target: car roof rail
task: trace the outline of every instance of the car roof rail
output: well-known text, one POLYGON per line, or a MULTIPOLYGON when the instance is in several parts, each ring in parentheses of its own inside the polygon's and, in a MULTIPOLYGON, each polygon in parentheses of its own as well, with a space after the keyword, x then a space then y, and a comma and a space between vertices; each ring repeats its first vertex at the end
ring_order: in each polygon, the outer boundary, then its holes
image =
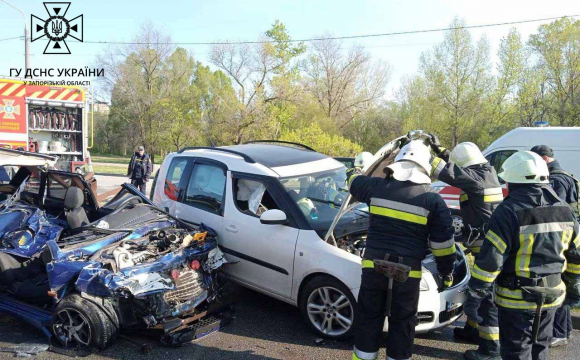
POLYGON ((300 147, 301 147, 307 150, 316 152, 316 150, 306 145, 300 143, 278 140, 252 140, 254 141, 249 141, 242 143, 245 144, 268 143, 279 143, 283 144, 294 145, 300 147))
POLYGON ((215 147, 190 146, 192 147, 185 147, 181 149, 176 153, 180 154, 184 152, 184 151, 193 150, 209 150, 214 151, 223 152, 239 156, 243 158, 245 162, 250 163, 256 163, 256 161, 251 157, 246 154, 233 150, 224 148, 216 147, 215 147))

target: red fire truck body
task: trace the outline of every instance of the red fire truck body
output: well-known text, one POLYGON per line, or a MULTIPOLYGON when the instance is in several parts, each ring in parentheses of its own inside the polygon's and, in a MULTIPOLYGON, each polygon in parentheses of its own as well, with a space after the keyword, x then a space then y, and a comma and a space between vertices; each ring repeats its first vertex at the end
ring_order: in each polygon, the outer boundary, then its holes
POLYGON ((88 158, 88 133, 87 110, 85 92, 82 88, 70 86, 34 85, 26 83, 22 80, 0 79, 0 146, 55 155, 59 157, 57 168, 70 171, 80 171, 88 158))

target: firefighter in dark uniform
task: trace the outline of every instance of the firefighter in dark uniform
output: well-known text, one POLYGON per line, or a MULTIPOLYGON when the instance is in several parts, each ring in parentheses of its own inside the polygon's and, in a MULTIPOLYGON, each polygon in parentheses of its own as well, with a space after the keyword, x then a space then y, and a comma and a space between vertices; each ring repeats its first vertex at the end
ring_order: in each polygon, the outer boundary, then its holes
MULTIPOLYGON (((431 146, 439 158, 434 160, 432 177, 436 178, 461 190, 460 201, 460 209, 464 224, 464 245, 477 257, 484 239, 489 221, 493 212, 503 200, 503 193, 495 170, 489 163, 475 144, 468 142, 458 144, 451 152, 440 146, 437 136, 431 135, 431 146)), ((454 333, 456 337, 479 344, 479 348, 475 350, 468 350, 464 355, 465 359, 471 360, 498 359, 500 351, 499 344, 498 311, 491 295, 483 300, 478 313, 483 319, 479 327, 473 319, 468 319, 464 328, 455 328, 454 333)))
POLYGON ((358 298, 358 310, 355 325, 355 344, 353 359, 371 360, 377 358, 386 314, 389 319, 389 330, 387 340, 387 359, 411 359, 417 321, 416 316, 420 291, 421 271, 421 263, 430 249, 435 256, 436 264, 441 276, 441 290, 451 285, 453 281, 452 274, 456 253, 450 212, 440 195, 431 191, 429 173, 431 169, 429 148, 418 140, 413 140, 403 147, 392 164, 385 169, 387 176, 382 178, 354 174, 349 177, 350 191, 354 198, 369 205, 370 223, 362 265, 361 287, 358 298), (379 271, 381 267, 373 263, 374 259, 387 261, 408 266, 408 277, 405 282, 392 281, 379 271))
POLYGON ((145 194, 146 190, 146 186, 150 176, 152 172, 152 163, 150 158, 148 154, 146 154, 143 146, 139 146, 137 150, 131 159, 128 169, 128 176, 131 180, 131 184, 138 187, 139 191, 145 194))
MULTIPOLYGON (((549 147, 545 145, 537 145, 530 150, 540 155, 547 164, 550 175, 549 181, 556 194, 563 200, 570 205, 578 219, 578 180, 564 170, 554 156, 553 150, 549 147)), ((570 307, 564 303, 555 313, 553 341, 551 343, 551 347, 566 345, 572 333, 572 323, 570 307)))
POLYGON ((549 173, 545 162, 535 153, 521 150, 506 160, 499 175, 508 185, 509 194, 492 215, 486 237, 472 271, 472 276, 468 285, 468 299, 464 305, 464 311, 469 318, 482 321, 477 312, 480 302, 495 290, 495 302, 498 307, 501 351, 501 359, 535 360, 547 358, 553 330, 554 312, 565 300, 574 306, 580 302, 580 242, 578 222, 569 206, 560 199, 548 184, 549 173))

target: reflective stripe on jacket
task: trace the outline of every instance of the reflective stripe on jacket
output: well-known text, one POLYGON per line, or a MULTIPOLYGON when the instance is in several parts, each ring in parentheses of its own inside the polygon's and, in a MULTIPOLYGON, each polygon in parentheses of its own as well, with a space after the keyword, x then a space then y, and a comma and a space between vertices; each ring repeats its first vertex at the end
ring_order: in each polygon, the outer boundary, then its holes
MULTIPOLYGON (((503 193, 495 169, 488 163, 462 168, 452 162, 446 163, 442 160, 435 166, 440 169, 433 174, 440 180, 452 186, 458 187, 461 191, 460 200, 460 209, 465 226, 469 225, 474 228, 481 228, 488 223, 493 212, 503 200, 503 193)), ((475 253, 479 252, 482 241, 475 241, 470 247, 475 253)))
MULTIPOLYGON (((559 199, 549 186, 510 184, 510 193, 503 202, 492 215, 486 237, 473 269, 469 287, 476 291, 491 291, 493 282, 498 278, 503 279, 537 279, 564 272, 570 277, 580 277, 580 243, 578 223, 569 206, 559 199)), ((525 300, 521 288, 508 288, 495 284, 495 301, 498 306, 520 311, 532 311, 536 309, 536 304, 525 300)), ((554 302, 545 306, 547 308, 559 306, 565 298, 564 294, 554 302)), ((565 285, 558 278, 553 287, 564 289, 565 285)))
POLYGON ((354 198, 369 205, 370 218, 366 247, 372 251, 384 252, 396 256, 420 260, 424 259, 429 249, 435 255, 439 271, 443 274, 451 273, 455 257, 455 245, 453 237, 452 219, 449 210, 440 195, 433 192, 428 185, 421 185, 389 179, 370 177, 359 175, 351 181, 350 191, 354 198))

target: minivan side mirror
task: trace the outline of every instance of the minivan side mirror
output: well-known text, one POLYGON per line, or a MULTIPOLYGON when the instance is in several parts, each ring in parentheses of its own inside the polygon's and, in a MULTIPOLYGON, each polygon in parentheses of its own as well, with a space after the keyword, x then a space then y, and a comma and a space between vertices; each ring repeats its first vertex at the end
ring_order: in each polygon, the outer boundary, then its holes
POLYGON ((286 223, 287 219, 286 215, 283 211, 276 209, 270 209, 272 210, 268 210, 261 214, 260 218, 260 222, 263 224, 270 225, 281 225, 286 223))

